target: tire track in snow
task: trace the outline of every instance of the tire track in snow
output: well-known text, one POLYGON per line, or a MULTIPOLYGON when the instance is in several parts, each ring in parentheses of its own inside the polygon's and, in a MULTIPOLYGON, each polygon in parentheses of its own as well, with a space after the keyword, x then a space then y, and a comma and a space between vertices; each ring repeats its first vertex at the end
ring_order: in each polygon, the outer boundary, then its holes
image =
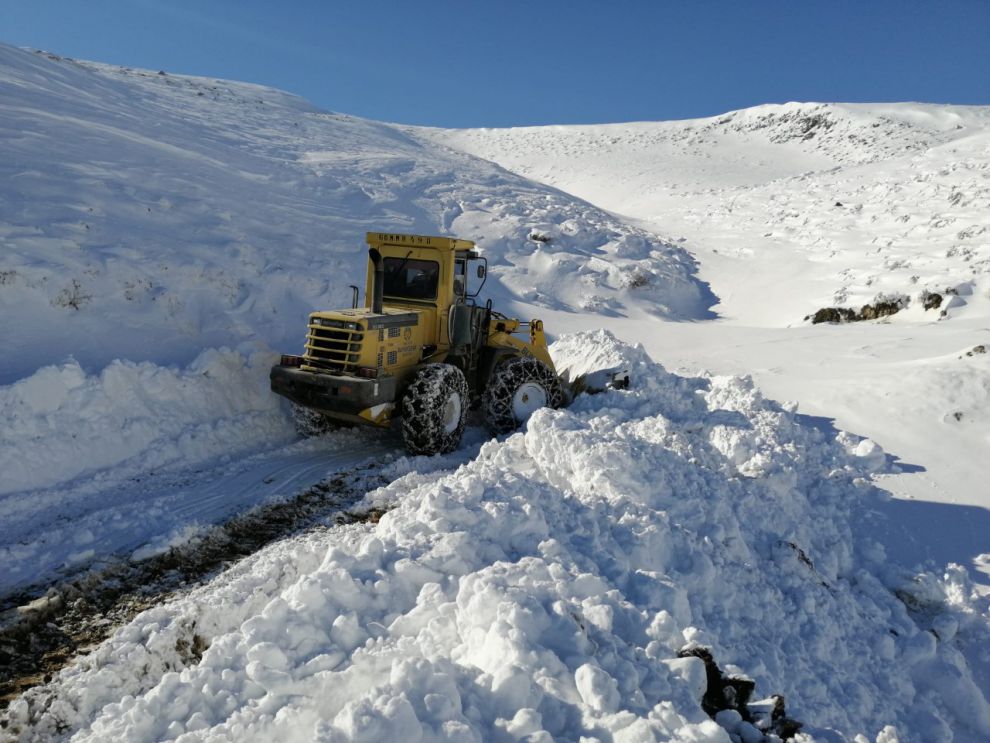
POLYGON ((258 505, 293 499, 299 492, 329 477, 334 472, 355 466, 371 458, 385 459, 395 452, 392 440, 360 431, 342 430, 316 440, 298 442, 229 462, 125 477, 102 476, 100 480, 85 481, 72 488, 38 493, 53 504, 37 513, 32 524, 16 525, 6 534, 7 544, 0 544, 0 556, 15 568, 0 578, 0 613, 39 597, 58 580, 71 580, 85 571, 104 568, 106 559, 146 558, 189 540, 205 527, 221 523, 258 505))
MULTIPOLYGON (((11 701, 29 689, 51 680, 56 672, 107 638, 112 631, 146 609, 208 580, 219 570, 277 540, 310 529, 364 521, 376 521, 382 511, 370 510, 349 511, 367 491, 388 484, 380 462, 338 471, 290 499, 258 507, 213 528, 206 533, 164 553, 136 562, 123 560, 50 588, 46 594, 26 605, 7 611, 0 623, 0 709, 6 709, 11 701)), ((205 643, 196 634, 187 651, 195 655, 205 649, 205 643)), ((290 464, 277 468, 276 472, 294 471, 290 464)), ((295 471, 293 481, 306 476, 295 471)), ((0 727, 6 727, 4 719, 0 718, 0 727)))

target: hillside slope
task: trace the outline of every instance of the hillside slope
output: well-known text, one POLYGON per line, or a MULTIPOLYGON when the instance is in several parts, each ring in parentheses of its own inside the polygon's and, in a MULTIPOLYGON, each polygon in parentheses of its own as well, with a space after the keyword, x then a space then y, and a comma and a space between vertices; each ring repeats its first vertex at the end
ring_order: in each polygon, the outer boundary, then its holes
POLYGON ((0 359, 0 382, 10 382, 43 365, 73 357, 88 369, 99 369, 114 358, 186 363, 205 347, 259 341, 278 347, 297 344, 304 318, 311 307, 348 305, 350 283, 364 283, 363 233, 376 229, 460 236, 477 240, 490 260, 496 293, 572 310, 600 307, 620 312, 628 302, 642 304, 659 317, 704 317, 712 299, 694 277, 691 256, 578 200, 510 174, 483 161, 414 139, 395 126, 319 111, 297 97, 256 86, 109 67, 0 47, 0 109, 4 147, 0 233, 5 259, 0 290, 1 332, 20 352, 0 359), (539 255, 528 235, 551 223, 570 234, 568 255, 539 255), (633 276, 649 277, 649 287, 630 293, 633 276))
MULTIPOLYGON (((752 375, 769 395, 798 402, 801 411, 875 440, 902 461, 903 472, 884 483, 905 499, 890 508, 917 538, 889 546, 904 559, 954 560, 978 570, 990 584, 990 544, 984 536, 990 517, 983 462, 990 445, 990 335, 990 108, 917 104, 792 104, 759 106, 708 119, 649 123, 464 130, 418 130, 420 135, 482 157, 590 201, 687 248, 699 260, 699 273, 719 298, 713 323, 610 324, 625 339, 642 341, 654 357, 673 367, 752 375), (906 305, 894 316, 857 324, 811 325, 809 316, 826 306, 855 310, 879 300, 906 305)), ((568 317, 555 316, 554 323, 568 328, 568 317)))
POLYGON ((761 106, 702 120, 608 125, 441 131, 425 130, 439 140, 585 199, 681 240, 700 257, 721 301, 719 313, 749 324, 788 326, 822 306, 857 306, 874 300, 878 293, 915 295, 954 289, 962 296, 990 270, 990 225, 986 222, 990 196, 990 108, 908 104, 794 104, 761 106))

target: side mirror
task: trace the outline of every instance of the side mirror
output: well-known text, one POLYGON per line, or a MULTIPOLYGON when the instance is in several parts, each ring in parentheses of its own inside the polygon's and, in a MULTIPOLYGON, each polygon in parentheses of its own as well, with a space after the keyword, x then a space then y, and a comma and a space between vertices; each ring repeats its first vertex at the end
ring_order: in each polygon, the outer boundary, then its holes
POLYGON ((477 275, 481 282, 472 294, 466 296, 470 299, 478 297, 486 281, 487 269, 487 258, 480 256, 479 259, 481 262, 477 267, 476 271, 477 275))

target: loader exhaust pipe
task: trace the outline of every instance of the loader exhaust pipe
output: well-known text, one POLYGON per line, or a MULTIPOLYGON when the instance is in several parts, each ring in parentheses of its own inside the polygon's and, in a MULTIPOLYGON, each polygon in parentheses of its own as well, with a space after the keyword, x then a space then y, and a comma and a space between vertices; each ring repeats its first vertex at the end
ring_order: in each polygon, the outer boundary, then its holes
POLYGON ((383 308, 384 268, 384 263, 381 253, 374 247, 369 250, 369 257, 374 266, 374 277, 372 293, 372 312, 376 314, 383 314, 383 308))

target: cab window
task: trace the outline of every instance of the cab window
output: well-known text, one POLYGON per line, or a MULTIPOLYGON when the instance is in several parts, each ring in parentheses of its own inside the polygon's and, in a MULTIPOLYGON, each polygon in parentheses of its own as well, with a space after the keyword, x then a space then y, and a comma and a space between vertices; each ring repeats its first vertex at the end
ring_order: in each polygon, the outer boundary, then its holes
POLYGON ((439 278, 439 263, 432 261, 406 258, 388 257, 384 259, 384 295, 392 297, 414 299, 423 299, 430 300, 436 298, 439 278))
POLYGON ((456 260, 455 263, 453 283, 454 287, 454 293, 463 299, 466 295, 466 289, 467 285, 466 278, 466 261, 462 260, 456 260))

